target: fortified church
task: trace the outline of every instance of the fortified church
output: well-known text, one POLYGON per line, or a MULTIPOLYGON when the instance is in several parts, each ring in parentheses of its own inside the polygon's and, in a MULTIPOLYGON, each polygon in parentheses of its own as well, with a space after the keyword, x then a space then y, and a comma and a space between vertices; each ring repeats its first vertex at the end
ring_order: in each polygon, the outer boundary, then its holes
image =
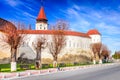
MULTIPOLYGON (((91 51, 90 48, 90 44, 93 43, 101 42, 101 34, 97 31, 99 30, 93 29, 91 30, 87 30, 89 31, 85 33, 73 31, 65 31, 65 35, 67 40, 66 41, 66 45, 59 56, 61 57, 65 54, 76 54, 80 53, 80 51, 84 50, 89 52, 91 51)), ((53 43, 52 42, 51 36, 53 35, 52 30, 49 30, 48 27, 48 20, 45 13, 44 9, 43 5, 40 9, 40 11, 37 17, 36 22, 35 30, 26 30, 27 36, 28 37, 30 38, 24 42, 26 43, 24 44, 19 48, 18 53, 18 57, 22 54, 24 54, 24 57, 27 58, 31 59, 35 59, 36 55, 35 51, 33 47, 32 43, 35 42, 38 36, 44 36, 48 39, 46 39, 48 44, 49 43, 53 43)), ((47 47, 43 50, 42 51, 42 58, 52 58, 52 56, 49 52, 48 48, 47 47)), ((85 53, 85 55, 90 56, 92 55, 92 53, 90 54, 85 53)), ((2 47, 0 47, 0 51, 2 51, 2 47)), ((7 51, 6 53, 8 53, 7 51)))

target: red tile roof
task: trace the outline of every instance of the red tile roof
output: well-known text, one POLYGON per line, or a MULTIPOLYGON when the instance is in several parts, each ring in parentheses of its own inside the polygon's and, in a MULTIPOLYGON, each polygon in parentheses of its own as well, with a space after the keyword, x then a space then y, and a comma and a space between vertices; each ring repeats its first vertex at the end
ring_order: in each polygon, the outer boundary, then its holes
POLYGON ((99 30, 93 29, 91 31, 90 29, 87 33, 88 35, 92 35, 96 34, 101 35, 98 31, 99 30))
POLYGON ((47 20, 44 10, 43 6, 42 6, 38 15, 37 20, 47 20))
MULTIPOLYGON (((50 35, 54 33, 54 30, 25 30, 25 32, 24 30, 25 34, 49 34, 47 35, 51 34, 50 35)), ((90 38, 89 35, 88 35, 85 33, 78 32, 72 31, 64 31, 65 33, 65 35, 76 36, 78 36, 90 38)))

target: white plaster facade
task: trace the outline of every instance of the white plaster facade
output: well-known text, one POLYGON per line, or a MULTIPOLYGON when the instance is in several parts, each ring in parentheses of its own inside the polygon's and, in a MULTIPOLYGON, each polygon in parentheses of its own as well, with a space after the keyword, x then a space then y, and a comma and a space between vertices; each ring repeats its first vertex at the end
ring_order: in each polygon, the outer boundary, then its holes
POLYGON ((36 23, 36 30, 48 30, 48 27, 47 26, 49 25, 43 22, 38 22, 40 23, 36 23))
POLYGON ((91 38, 92 43, 96 43, 101 42, 101 35, 95 34, 93 35, 89 35, 91 38))
MULTIPOLYGON (((76 51, 77 50, 83 50, 90 51, 90 45, 92 42, 92 38, 94 37, 89 38, 91 37, 84 37, 73 35, 66 35, 66 44, 62 51, 61 52, 59 56, 62 56, 67 53, 68 55, 68 53, 77 54, 76 51)), ((28 39, 26 40, 26 44, 28 44, 23 47, 28 47, 32 49, 33 52, 32 52, 34 55, 30 57, 28 57, 27 56, 29 53, 27 53, 25 52, 28 52, 29 51, 24 52, 25 53, 26 53, 26 55, 27 58, 29 58, 33 59, 37 56, 35 55, 36 53, 34 49, 32 43, 33 45, 33 41, 34 43, 38 37, 43 36, 46 38, 48 44, 51 43, 52 43, 52 37, 51 36, 53 35, 49 34, 41 34, 37 33, 39 34, 27 34, 28 39)), ((52 56, 49 52, 49 50, 47 46, 43 51, 42 49, 42 58, 52 58, 52 56)), ((20 49, 19 51, 19 55, 18 56, 22 53, 24 53, 22 52, 25 51, 20 49)), ((96 36, 95 40, 97 38, 96 36)), ((102 38, 98 38, 100 39, 102 38)), ((99 41, 101 40, 97 40, 99 41)))

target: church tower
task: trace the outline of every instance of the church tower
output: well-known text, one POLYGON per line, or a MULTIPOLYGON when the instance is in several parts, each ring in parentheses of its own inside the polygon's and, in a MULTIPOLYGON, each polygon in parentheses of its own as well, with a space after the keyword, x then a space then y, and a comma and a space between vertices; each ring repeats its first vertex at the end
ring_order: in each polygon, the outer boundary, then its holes
POLYGON ((42 5, 40 11, 36 20, 36 30, 47 30, 48 28, 48 26, 47 21, 48 21, 45 14, 44 9, 44 7, 42 5))

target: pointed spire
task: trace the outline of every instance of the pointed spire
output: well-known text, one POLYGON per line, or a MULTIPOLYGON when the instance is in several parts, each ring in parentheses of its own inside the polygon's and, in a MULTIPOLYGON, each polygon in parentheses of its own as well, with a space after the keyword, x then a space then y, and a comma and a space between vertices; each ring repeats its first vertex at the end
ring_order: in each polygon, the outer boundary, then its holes
POLYGON ((37 18, 37 20, 43 20, 47 21, 47 19, 44 11, 44 7, 42 5, 41 8, 37 18))

